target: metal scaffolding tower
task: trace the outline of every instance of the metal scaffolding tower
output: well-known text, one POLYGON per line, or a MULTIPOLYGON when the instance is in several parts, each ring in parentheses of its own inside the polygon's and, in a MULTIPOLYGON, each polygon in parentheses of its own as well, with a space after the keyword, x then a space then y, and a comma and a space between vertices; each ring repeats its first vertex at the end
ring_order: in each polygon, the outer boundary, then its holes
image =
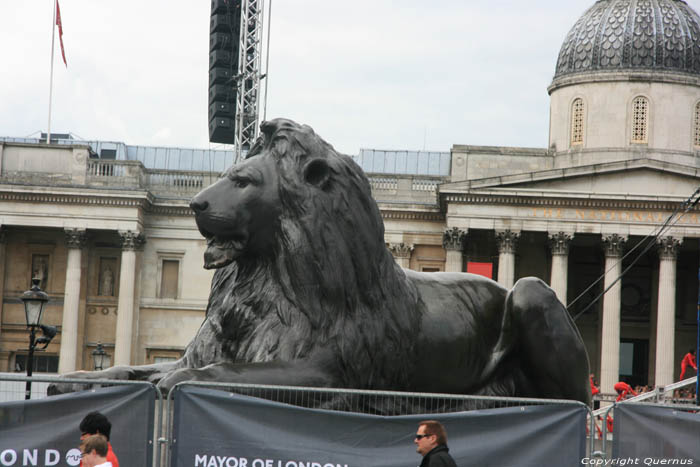
POLYGON ((260 96, 261 66, 261 49, 262 41, 264 0, 241 0, 241 19, 239 45, 238 74, 236 78, 237 93, 236 98, 236 115, 235 148, 237 161, 241 159, 254 143, 258 133, 258 112, 260 96))

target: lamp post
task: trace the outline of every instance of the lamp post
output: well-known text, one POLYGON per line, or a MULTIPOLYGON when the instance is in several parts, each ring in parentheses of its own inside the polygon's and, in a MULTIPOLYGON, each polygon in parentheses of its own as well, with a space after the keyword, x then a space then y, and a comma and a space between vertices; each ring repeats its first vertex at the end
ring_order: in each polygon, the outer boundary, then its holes
MULTIPOLYGON (((32 377, 33 365, 33 356, 35 348, 39 344, 44 344, 44 350, 56 333, 56 328, 49 326, 45 326, 41 324, 41 319, 44 307, 49 300, 48 295, 39 288, 40 279, 33 277, 31 289, 23 293, 21 299, 24 303, 26 323, 28 328, 30 328, 30 338, 26 372, 28 377, 32 377), (36 339, 36 327, 41 328, 44 335, 36 339)), ((31 381, 27 380, 25 390, 25 400, 29 400, 31 396, 31 381)))
POLYGON ((98 341, 96 348, 92 353, 93 360, 94 364, 94 370, 103 370, 106 359, 108 355, 105 351, 102 344, 98 341))

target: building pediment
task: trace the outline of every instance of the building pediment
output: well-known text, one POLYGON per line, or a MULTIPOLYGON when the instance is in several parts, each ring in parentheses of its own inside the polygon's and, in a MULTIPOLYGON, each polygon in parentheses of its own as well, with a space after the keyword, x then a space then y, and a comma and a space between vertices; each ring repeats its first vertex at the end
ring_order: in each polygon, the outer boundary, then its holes
POLYGON ((442 200, 448 195, 475 193, 508 193, 512 195, 533 196, 585 198, 642 199, 661 199, 688 198, 700 185, 700 169, 693 167, 649 159, 613 162, 584 166, 554 169, 451 183, 440 185, 439 190, 442 200))

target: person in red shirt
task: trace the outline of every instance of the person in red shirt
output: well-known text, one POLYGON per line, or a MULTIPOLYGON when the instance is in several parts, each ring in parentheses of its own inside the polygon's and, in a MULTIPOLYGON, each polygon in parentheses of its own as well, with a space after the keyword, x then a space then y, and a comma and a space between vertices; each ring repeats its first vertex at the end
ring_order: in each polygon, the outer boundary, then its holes
POLYGON ((630 385, 624 382, 619 382, 614 385, 614 388, 618 395, 616 402, 625 399, 626 395, 631 393, 632 395, 636 396, 638 395, 630 385))
MULTIPOLYGON (((607 415, 606 424, 606 433, 613 433, 614 425, 614 423, 613 419, 610 414, 607 415)), ((596 430, 598 434, 598 439, 603 439, 603 434, 601 428, 599 427, 597 423, 595 423, 596 430)), ((598 419, 598 420, 602 422, 602 418, 599 414, 598 419)))
POLYGON ((695 358, 696 354, 696 349, 689 349, 689 352, 686 354, 681 362, 681 371, 679 379, 683 380, 685 374, 688 366, 691 366, 697 373, 697 366, 695 358))
POLYGON ((594 375, 592 374, 590 374, 590 378, 591 394, 592 396, 597 394, 601 392, 600 391, 599 389, 595 384, 594 379, 594 375))
POLYGON ((111 462, 112 467, 119 467, 119 463, 116 455, 115 455, 109 442, 109 438, 111 431, 111 423, 104 415, 96 411, 89 413, 84 417, 79 426, 81 433, 81 442, 92 435, 100 435, 107 441, 108 449, 106 457, 107 461, 111 462))

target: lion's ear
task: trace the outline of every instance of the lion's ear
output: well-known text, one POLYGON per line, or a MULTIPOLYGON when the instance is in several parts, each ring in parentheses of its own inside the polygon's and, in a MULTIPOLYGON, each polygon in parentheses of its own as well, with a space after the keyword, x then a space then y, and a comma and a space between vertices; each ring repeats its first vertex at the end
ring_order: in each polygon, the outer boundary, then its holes
POLYGON ((330 178, 331 172, 329 165, 324 159, 317 158, 310 161, 306 164, 303 170, 304 180, 309 183, 319 188, 325 188, 330 178))

